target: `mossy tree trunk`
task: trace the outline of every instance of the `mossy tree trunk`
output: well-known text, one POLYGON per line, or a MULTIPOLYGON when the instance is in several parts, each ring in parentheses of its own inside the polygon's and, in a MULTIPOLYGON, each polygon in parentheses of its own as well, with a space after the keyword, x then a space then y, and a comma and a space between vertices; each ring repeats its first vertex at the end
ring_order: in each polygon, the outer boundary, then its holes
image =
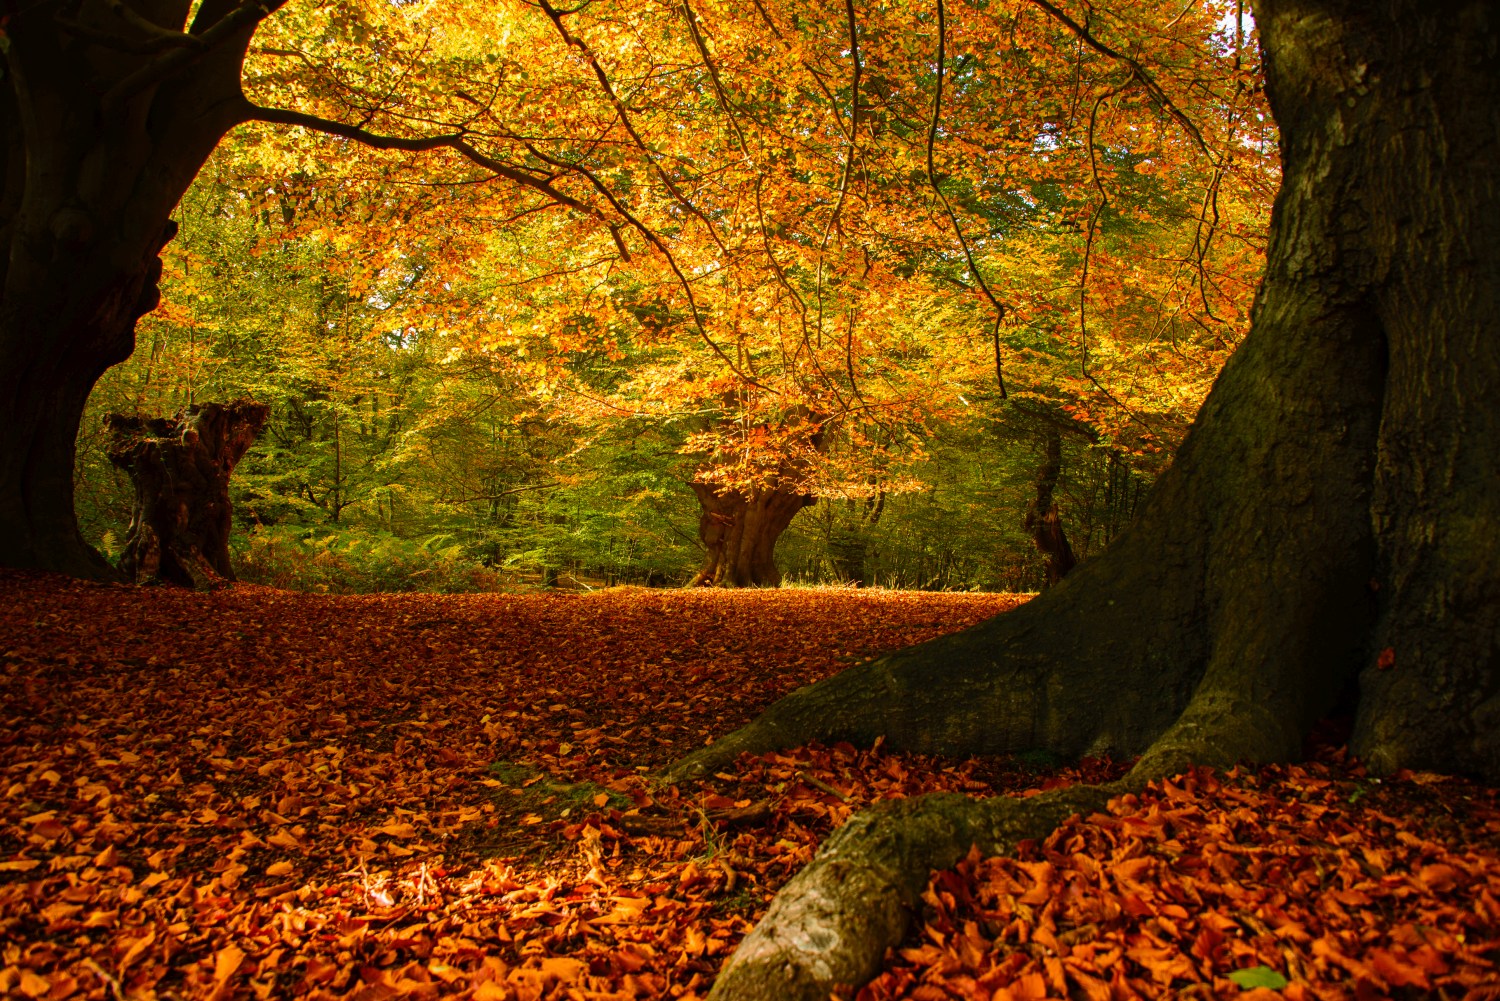
MULTIPOLYGON (((1045 748, 1061 754, 1141 755, 1120 789, 1202 765, 1296 758, 1308 727, 1358 680, 1354 749, 1378 769, 1431 768, 1500 779, 1500 407, 1500 109, 1500 11, 1487 0, 1261 0, 1254 8, 1267 59, 1269 96, 1283 135, 1284 181, 1272 219, 1268 266, 1248 339, 1226 366, 1172 467, 1160 479, 1139 519, 1109 550, 1027 605, 965 632, 926 643, 792 693, 747 727, 673 766, 669 778, 725 768, 737 754, 825 740, 885 741, 892 748, 968 755, 1045 748)), ((826 998, 835 985, 867 980, 900 937, 928 868, 950 866, 973 844, 995 853, 1101 803, 1115 789, 1076 789, 1023 801, 922 800, 874 809, 853 820, 786 889, 726 966, 711 995, 717 999, 826 998)))
POLYGON ((111 434, 110 461, 129 474, 135 490, 132 518, 120 563, 121 570, 130 581, 153 580, 206 590, 235 579, 229 560, 228 542, 232 526, 232 506, 228 491, 231 473, 266 422, 270 407, 243 399, 229 404, 192 405, 170 418, 145 418, 112 414, 105 419, 111 434))

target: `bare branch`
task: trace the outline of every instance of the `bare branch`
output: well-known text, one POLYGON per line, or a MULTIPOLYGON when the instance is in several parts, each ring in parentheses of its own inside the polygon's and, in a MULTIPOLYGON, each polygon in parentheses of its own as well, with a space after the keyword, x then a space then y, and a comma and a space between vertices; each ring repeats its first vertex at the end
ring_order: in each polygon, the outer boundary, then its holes
POLYGON ((526 485, 491 493, 477 494, 468 496, 452 498, 443 498, 440 502, 454 504, 461 504, 485 501, 493 501, 523 493, 543 490, 556 489, 564 485, 556 480, 543 483, 526 485))

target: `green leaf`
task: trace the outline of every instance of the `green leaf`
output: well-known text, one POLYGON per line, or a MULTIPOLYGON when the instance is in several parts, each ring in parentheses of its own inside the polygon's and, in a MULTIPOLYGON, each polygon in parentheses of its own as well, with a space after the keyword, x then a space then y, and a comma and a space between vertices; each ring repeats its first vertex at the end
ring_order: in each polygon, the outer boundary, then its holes
POLYGON ((1284 976, 1268 967, 1262 965, 1234 971, 1228 974, 1228 978, 1243 989, 1262 987, 1274 989, 1280 989, 1288 986, 1289 982, 1284 976))

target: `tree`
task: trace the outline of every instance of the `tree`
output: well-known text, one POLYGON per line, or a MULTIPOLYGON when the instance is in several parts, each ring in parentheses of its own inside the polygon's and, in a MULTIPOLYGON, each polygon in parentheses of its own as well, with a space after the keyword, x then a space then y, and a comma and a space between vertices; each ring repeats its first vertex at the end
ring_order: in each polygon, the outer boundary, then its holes
POLYGON ((1273 110, 1282 132, 1285 179, 1274 211, 1268 267, 1247 340, 1225 368, 1170 470, 1161 477, 1139 521, 1105 554, 1019 610, 795 692, 746 728, 678 764, 675 777, 721 767, 738 753, 825 739, 885 740, 888 747, 967 754, 1046 748, 1062 754, 1141 755, 1119 786, 1069 789, 1021 801, 937 797, 869 810, 828 841, 723 969, 714 998, 825 998, 834 984, 865 981, 900 937, 928 869, 950 865, 974 844, 994 853, 1102 804, 1109 795, 1189 768, 1297 758, 1309 725, 1344 701, 1356 713, 1352 746, 1377 772, 1419 767, 1500 779, 1500 541, 1494 436, 1500 432, 1500 236, 1491 224, 1499 207, 1500 16, 1481 0, 1263 0, 1255 5, 1273 110))
POLYGON ((72 471, 74 442, 89 390, 105 369, 131 354, 135 320, 157 304, 158 253, 175 231, 167 216, 220 138, 239 118, 239 66, 252 30, 267 8, 210 1, 199 8, 189 35, 167 30, 172 7, 180 8, 175 24, 185 23, 188 3, 153 5, 150 16, 113 12, 103 3, 69 10, 6 3, 3 23, 4 87, 0 91, 0 138, 4 151, 0 214, 0 419, 7 431, 0 442, 0 563, 98 576, 112 571, 80 537, 73 511, 72 471))
POLYGON ((233 516, 228 487, 231 473, 265 423, 271 408, 245 399, 228 404, 213 403, 189 406, 170 418, 149 419, 112 413, 106 420, 112 437, 110 461, 128 472, 135 489, 135 503, 120 565, 130 581, 153 580, 206 589, 236 580, 229 559, 229 538, 233 516))
POLYGON ((1024 525, 1046 562, 1047 587, 1054 586, 1076 566, 1076 558, 1062 522, 1058 504, 1054 496, 1061 473, 1062 455, 1061 434, 1055 426, 1048 424, 1042 427, 1043 453, 1036 475, 1036 492, 1025 514, 1024 525))
MULTIPOLYGON (((253 103, 242 89, 242 69, 253 32, 285 1, 163 0, 133 5, 93 0, 62 6, 6 2, 0 12, 0 52, 4 57, 0 106, 0 382, 0 566, 58 570, 85 577, 115 577, 115 571, 81 537, 73 507, 74 445, 89 391, 104 371, 132 354, 136 320, 157 306, 160 252, 177 230, 168 216, 221 138, 240 123, 263 120, 321 131, 376 148, 418 151, 439 149, 552 205, 570 206, 594 226, 602 213, 556 188, 551 182, 568 169, 503 162, 480 151, 461 130, 413 134, 382 97, 357 125, 253 103), (362 126, 394 124, 399 134, 383 136, 362 126)), ((391 36, 342 11, 334 25, 321 24, 322 42, 338 42, 346 32, 391 36)), ((341 106, 370 96, 344 81, 332 92, 291 94, 341 106)), ((465 52, 445 52, 440 67, 457 75, 477 61, 465 52)), ((286 97, 287 80, 273 73, 261 91, 286 97)), ((372 92, 390 92, 377 73, 369 82, 372 92)))
POLYGON ((782 576, 774 557, 776 543, 799 511, 817 502, 809 486, 809 473, 823 446, 824 431, 813 416, 801 412, 774 430, 766 425, 741 427, 742 441, 731 457, 740 475, 729 474, 728 481, 715 483, 712 459, 691 484, 700 505, 699 538, 706 552, 705 564, 689 585, 744 586, 779 586, 782 576), (765 439, 775 436, 791 440, 767 448, 765 439))

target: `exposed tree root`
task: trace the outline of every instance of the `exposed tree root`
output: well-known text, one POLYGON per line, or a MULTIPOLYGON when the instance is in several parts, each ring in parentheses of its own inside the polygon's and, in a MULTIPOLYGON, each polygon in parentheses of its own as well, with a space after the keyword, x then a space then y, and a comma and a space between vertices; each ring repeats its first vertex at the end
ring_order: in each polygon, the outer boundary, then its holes
POLYGON ((855 816, 826 842, 811 863, 783 888, 764 917, 724 967, 710 994, 711 1001, 760 1001, 769 997, 791 1001, 823 1001, 837 989, 861 986, 877 974, 888 949, 901 943, 920 907, 920 894, 934 870, 951 868, 975 846, 986 856, 1011 852, 1024 840, 1044 838, 1069 818, 1101 811, 1109 800, 1204 763, 1222 766, 1280 751, 1280 727, 1261 730, 1258 724, 1275 713, 1223 711, 1215 691, 1204 691, 1122 779, 1112 783, 1064 788, 1027 798, 998 797, 977 800, 947 793, 877 804, 855 816))
POLYGON ((833 989, 866 983, 878 973, 887 949, 901 943, 932 870, 952 867, 976 844, 989 855, 1011 850, 1022 840, 1042 837, 1071 816, 1096 811, 1129 786, 1117 784, 1066 788, 1027 799, 995 798, 981 801, 948 793, 880 803, 856 815, 826 842, 815 859, 782 890, 765 916, 725 965, 709 997, 721 1001, 826 1001, 833 989))

